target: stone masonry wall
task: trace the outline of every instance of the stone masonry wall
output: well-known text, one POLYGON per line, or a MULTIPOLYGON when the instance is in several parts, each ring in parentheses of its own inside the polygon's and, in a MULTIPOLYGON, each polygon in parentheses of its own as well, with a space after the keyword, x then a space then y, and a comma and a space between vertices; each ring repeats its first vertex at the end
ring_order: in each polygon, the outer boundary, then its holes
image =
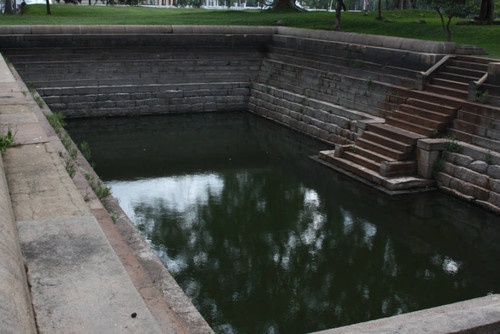
POLYGON ((436 163, 436 178, 439 189, 454 196, 477 204, 495 212, 500 213, 500 153, 494 152, 461 142, 452 142, 452 149, 450 152, 450 146, 441 153, 441 157, 436 163))

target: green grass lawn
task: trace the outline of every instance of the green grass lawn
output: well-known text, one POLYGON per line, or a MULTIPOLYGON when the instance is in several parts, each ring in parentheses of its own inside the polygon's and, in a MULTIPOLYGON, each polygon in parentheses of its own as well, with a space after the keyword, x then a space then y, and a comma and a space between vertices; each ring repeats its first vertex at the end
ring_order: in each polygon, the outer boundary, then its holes
MULTIPOLYGON (((45 5, 34 5, 28 6, 24 14, 8 16, 4 15, 0 16, 0 24, 20 25, 25 24, 72 24, 91 25, 106 24, 187 25, 278 25, 303 28, 332 30, 334 14, 326 12, 307 12, 301 13, 268 11, 208 10, 202 9, 126 7, 116 6, 110 7, 78 5, 51 5, 52 15, 45 15, 45 5)), ((342 13, 342 31, 352 32, 414 38, 441 41, 445 41, 439 18, 435 12, 420 10, 399 10, 383 12, 384 20, 375 20, 376 13, 348 12, 342 13), (426 20, 425 25, 415 22, 422 19, 426 20)), ((481 46, 489 53, 489 57, 500 58, 500 25, 481 26, 473 25, 454 25, 461 20, 455 18, 452 22, 452 41, 462 44, 472 44, 481 46)))

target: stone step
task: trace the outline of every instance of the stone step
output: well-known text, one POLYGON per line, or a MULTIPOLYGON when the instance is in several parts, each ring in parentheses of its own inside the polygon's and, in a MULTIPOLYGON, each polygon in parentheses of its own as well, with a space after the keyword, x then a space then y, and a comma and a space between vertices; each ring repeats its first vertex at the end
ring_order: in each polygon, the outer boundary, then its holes
POLYGON ((386 156, 394 160, 403 160, 410 156, 410 153, 396 150, 372 141, 365 138, 358 138, 356 141, 356 148, 362 148, 368 151, 374 152, 381 155, 386 156))
POLYGON ((346 150, 348 151, 344 151, 343 158, 350 161, 376 172, 379 172, 380 168, 380 163, 377 162, 363 156, 352 151, 346 150))
POLYGON ((54 72, 46 73, 26 73, 21 71, 20 73, 27 82, 32 81, 36 82, 41 81, 47 81, 78 80, 87 80, 91 79, 95 80, 106 79, 113 79, 132 80, 135 84, 139 80, 150 78, 162 79, 179 78, 190 78, 200 82, 200 78, 210 77, 223 79, 227 80, 232 77, 244 75, 248 77, 258 74, 248 70, 229 69, 219 70, 203 70, 199 69, 198 71, 176 71, 164 72, 160 71, 138 72, 105 72, 67 73, 54 72))
POLYGON ((193 71, 197 72, 210 71, 222 71, 230 69, 237 71, 258 71, 260 67, 260 62, 228 61, 218 61, 202 60, 194 61, 190 60, 188 61, 150 62, 142 62, 137 64, 134 62, 128 62, 99 64, 91 63, 80 66, 80 64, 53 64, 41 63, 33 65, 29 64, 25 66, 19 65, 15 65, 19 72, 32 75, 69 74, 78 74, 83 75, 97 73, 101 74, 122 73, 127 73, 131 74, 136 73, 140 74, 153 72, 158 73, 162 72, 167 73, 172 73, 193 71))
POLYGON ((426 100, 414 98, 407 98, 406 105, 414 106, 418 108, 423 109, 437 113, 453 116, 456 114, 457 108, 450 105, 445 104, 441 103, 435 103, 430 100, 432 99, 426 100))
POLYGON ((416 115, 425 119, 431 120, 442 123, 447 122, 455 118, 451 115, 443 114, 444 113, 435 112, 430 110, 417 107, 412 105, 404 104, 399 106, 399 110, 405 113, 411 114, 412 115, 416 115))
POLYGON ((482 104, 476 103, 468 103, 463 105, 462 110, 468 112, 487 117, 495 119, 500 119, 500 107, 482 104))
POLYGON ((397 159, 378 153, 373 150, 366 149, 360 146, 356 146, 357 142, 355 142, 355 145, 351 145, 348 150, 349 150, 349 152, 357 154, 377 163, 380 163, 386 161, 396 161, 397 159))
POLYGON ((327 122, 331 122, 337 124, 342 124, 348 127, 351 120, 364 119, 367 115, 358 111, 346 108, 339 105, 333 104, 323 100, 317 100, 311 97, 307 99, 303 95, 295 93, 272 86, 267 86, 260 84, 253 84, 252 96, 257 96, 262 100, 266 99, 260 94, 266 94, 271 96, 277 100, 275 101, 286 101, 280 105, 290 108, 290 103, 294 103, 298 108, 302 107, 305 114, 311 109, 313 113, 319 112, 323 115, 319 115, 314 118, 323 119, 327 122))
POLYGON ((468 92, 467 91, 459 90, 433 84, 428 84, 425 86, 425 90, 428 91, 439 94, 447 96, 455 97, 461 99, 466 100, 468 96, 468 92))
POLYGON ((461 107, 464 103, 464 99, 445 95, 427 90, 399 90, 398 92, 401 97, 408 100, 413 99, 424 101, 428 103, 432 103, 436 105, 440 105, 457 109, 461 107))
MULTIPOLYGON (((404 143, 378 134, 370 131, 364 131, 362 137, 357 139, 363 139, 379 145, 391 150, 399 152, 410 153, 413 149, 413 145, 409 145, 404 143)), ((392 156, 383 152, 375 151, 381 153, 388 156, 392 156)))
MULTIPOLYGON (((317 79, 312 79, 299 77, 290 79, 281 77, 281 75, 277 75, 278 70, 271 76, 260 76, 255 80, 262 83, 263 87, 274 87, 284 91, 288 91, 301 95, 303 99, 310 98, 325 101, 331 104, 338 105, 344 105, 351 109, 355 109, 361 112, 373 115, 383 115, 383 111, 380 107, 380 103, 376 102, 386 97, 386 92, 372 90, 371 97, 377 97, 372 99, 355 99, 357 93, 358 95, 361 85, 362 89, 366 89, 366 80, 347 78, 354 84, 350 85, 342 85, 339 81, 335 81, 328 78, 323 78, 321 82, 317 79)), ((339 74, 339 79, 342 77, 339 74)))
POLYGON ((203 82, 211 82, 215 84, 230 82, 249 82, 253 81, 253 75, 242 74, 244 75, 220 76, 215 76, 211 77, 205 76, 180 76, 164 78, 144 77, 139 80, 136 78, 109 78, 87 79, 69 79, 50 81, 44 79, 38 80, 25 80, 28 82, 34 82, 37 87, 46 88, 51 87, 55 88, 59 87, 98 86, 129 85, 137 85, 138 81, 142 85, 151 85, 164 84, 167 78, 169 84, 199 84, 203 79, 203 82))
POLYGON ((386 177, 396 177, 416 175, 417 171, 417 163, 414 159, 410 161, 398 161, 386 164, 380 169, 384 169, 380 172, 386 177))
POLYGON ((360 165, 356 163, 343 158, 338 157, 334 157, 333 154, 325 154, 325 152, 320 152, 319 158, 339 168, 344 171, 351 173, 371 182, 381 185, 383 182, 384 178, 377 172, 360 165))
MULTIPOLYGON (((424 128, 428 128, 434 130, 440 130, 444 127, 445 123, 437 121, 427 118, 416 115, 400 110, 395 110, 390 113, 392 119, 393 118, 398 119, 424 128)), ((412 130, 411 130, 409 131, 416 132, 412 130)), ((425 134, 426 133, 420 133, 425 134)))
MULTIPOLYGON (((435 182, 434 180, 427 180, 416 177, 406 175, 403 177, 385 177, 374 171, 364 167, 346 159, 335 157, 332 151, 322 151, 319 155, 320 159, 326 162, 327 165, 348 175, 360 178, 381 186, 391 194, 404 193, 408 190, 414 190, 418 188, 427 189, 434 186, 435 182)), ((393 167, 394 169, 391 173, 398 174, 397 170, 399 166, 412 165, 412 162, 403 162, 399 165, 397 161, 393 167)))
POLYGON ((454 73, 446 72, 442 71, 444 72, 438 72, 437 77, 444 79, 458 82, 462 82, 467 84, 472 81, 476 81, 479 79, 476 77, 472 76, 462 75, 454 73))
POLYGON ((367 130, 382 136, 387 137, 400 142, 404 143, 408 145, 415 145, 418 139, 426 138, 425 136, 412 132, 387 124, 380 124, 374 123, 376 124, 369 124, 367 130))
POLYGON ((486 91, 487 91, 489 96, 500 96, 500 85, 486 84, 484 84, 481 88, 486 91))
POLYGON ((387 117, 386 119, 386 123, 409 131, 429 137, 434 136, 436 136, 438 133, 437 129, 435 129, 416 124, 400 119, 392 117, 387 117))
POLYGON ((371 74, 361 74, 366 72, 377 73, 384 73, 376 80, 403 86, 411 86, 417 75, 417 71, 410 69, 391 66, 386 64, 382 65, 379 63, 362 60, 353 59, 349 57, 343 57, 339 54, 331 55, 321 55, 290 49, 276 47, 272 47, 268 58, 279 61, 284 59, 284 57, 289 57, 295 59, 294 64, 307 64, 312 67, 336 73, 340 72, 354 76, 360 75, 365 78, 371 74))
MULTIPOLYGON (((201 47, 197 48, 169 47, 154 46, 152 47, 144 46, 140 48, 115 47, 107 48, 60 48, 57 52, 57 60, 62 61, 74 61, 78 59, 103 61, 111 59, 115 60, 122 59, 126 60, 131 59, 142 59, 146 60, 163 59, 176 59, 180 58, 203 59, 209 58, 222 59, 238 59, 261 58, 261 54, 260 50, 248 49, 234 49, 211 47, 207 48, 201 47)), ((26 62, 43 60, 50 61, 54 61, 54 50, 51 48, 28 48, 24 49, 9 49, 7 52, 12 62, 26 62)))
POLYGON ((499 140, 500 142, 500 131, 489 127, 485 127, 477 124, 468 122, 460 119, 453 120, 453 128, 460 131, 483 137, 488 139, 499 140))
POLYGON ((475 78, 475 81, 483 76, 485 72, 480 70, 471 69, 465 68, 449 65, 446 65, 443 70, 444 72, 453 73, 458 75, 462 75, 475 78))
POLYGON ((455 81, 442 78, 439 77, 439 74, 438 76, 432 79, 432 83, 436 85, 450 88, 460 90, 468 90, 468 83, 464 83, 459 81, 455 81))
POLYGON ((45 87, 37 88, 38 93, 50 96, 80 95, 99 94, 118 94, 125 93, 133 95, 134 94, 149 94, 161 92, 163 93, 167 92, 176 95, 173 93, 179 93, 177 97, 183 97, 184 92, 203 91, 210 91, 215 92, 238 89, 250 89, 250 84, 247 82, 218 82, 214 83, 198 82, 200 83, 162 84, 147 84, 141 85, 131 84, 133 85, 88 86, 64 87, 66 86, 56 87, 45 87))
POLYGON ((463 57, 465 58, 456 58, 451 60, 451 65, 457 67, 463 68, 470 69, 477 71, 487 72, 488 66, 487 64, 480 63, 475 61, 471 58, 467 58, 463 57))
POLYGON ((494 151, 500 151, 500 141, 491 139, 465 132, 457 129, 452 128, 448 130, 448 134, 452 137, 459 141, 467 142, 468 143, 494 151))
POLYGON ((483 64, 488 65, 488 63, 492 61, 494 59, 491 59, 483 57, 471 56, 460 55, 455 58, 455 59, 459 61, 463 61, 473 63, 483 64))
POLYGON ((459 119, 470 123, 477 124, 484 127, 494 129, 500 129, 500 118, 496 119, 485 116, 478 114, 461 110, 458 113, 457 119, 459 119))

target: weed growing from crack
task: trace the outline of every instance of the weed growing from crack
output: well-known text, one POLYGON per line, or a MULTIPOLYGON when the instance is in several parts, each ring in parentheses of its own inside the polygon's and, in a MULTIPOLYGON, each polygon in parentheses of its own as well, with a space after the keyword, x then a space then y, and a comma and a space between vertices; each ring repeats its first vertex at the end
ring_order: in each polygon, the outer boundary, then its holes
POLYGON ((59 151, 59 156, 63 159, 65 166, 65 168, 67 172, 71 179, 75 175, 77 167, 77 164, 72 157, 68 155, 63 153, 64 152, 59 151))
POLYGON ((443 166, 445 161, 443 158, 438 158, 435 162, 433 166, 432 172, 434 176, 443 170, 443 166))
POLYGON ((111 189, 103 184, 101 180, 97 178, 97 180, 93 175, 86 173, 85 176, 86 180, 88 181, 90 186, 96 195, 101 201, 105 201, 107 197, 111 196, 111 189))
POLYGON ((485 162, 489 165, 491 165, 493 162, 493 158, 492 154, 490 150, 488 150, 485 157, 485 162))
POLYGON ((64 120, 64 116, 61 112, 58 112, 54 113, 45 115, 45 117, 56 133, 56 134, 61 135, 63 127, 66 126, 66 122, 64 120))
POLYGON ((454 137, 451 137, 451 141, 448 142, 446 146, 446 150, 449 152, 457 153, 461 152, 462 148, 462 146, 457 143, 454 137))
POLYGON ((14 134, 13 134, 11 129, 8 129, 6 135, 4 135, 0 136, 0 151, 4 153, 7 148, 8 147, 14 145, 14 134))

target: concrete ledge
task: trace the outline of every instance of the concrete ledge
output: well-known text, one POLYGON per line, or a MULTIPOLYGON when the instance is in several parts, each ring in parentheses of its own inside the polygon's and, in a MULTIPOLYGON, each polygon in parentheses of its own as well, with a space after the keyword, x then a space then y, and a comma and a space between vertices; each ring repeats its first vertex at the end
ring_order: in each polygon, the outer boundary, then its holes
POLYGON ((23 221, 17 222, 22 249, 27 261, 32 292, 33 304, 36 311, 37 324, 41 333, 139 333, 147 329, 147 333, 158 333, 162 332, 128 277, 124 269, 110 245, 96 220, 93 216, 23 221), (130 316, 135 312, 137 317, 130 316))
POLYGON ((340 333, 344 334, 353 333, 359 334, 366 333, 410 333, 415 334, 422 333, 453 333, 457 332, 464 333, 498 333, 500 330, 500 295, 492 295, 484 297, 424 310, 401 315, 333 329, 317 332, 319 334, 335 334, 340 333))
POLYGON ((132 35, 137 34, 143 35, 152 34, 156 35, 161 34, 271 34, 275 33, 276 28, 269 26, 237 26, 187 25, 183 26, 161 25, 20 25, 12 26, 4 25, 0 27, 0 35, 4 34, 13 35, 52 35, 69 34, 73 35, 118 34, 132 35))
POLYGON ((415 39, 386 36, 373 35, 353 33, 306 29, 285 27, 277 27, 277 34, 305 38, 320 39, 324 40, 366 45, 396 49, 401 49, 418 52, 422 52, 442 54, 454 53, 457 47, 457 44, 453 42, 438 42, 415 39))
POLYGON ((451 42, 438 42, 407 38, 330 31, 298 28, 263 26, 206 26, 188 25, 184 26, 168 25, 133 25, 129 26, 123 25, 101 25, 97 26, 75 25, 21 25, 17 26, 0 26, 0 35, 41 35, 48 34, 53 35, 70 34, 74 35, 97 34, 120 34, 131 35, 138 34, 142 35, 149 34, 241 34, 273 34, 311 39, 315 39, 373 46, 377 47, 438 54, 444 54, 455 53, 458 44, 451 42))

